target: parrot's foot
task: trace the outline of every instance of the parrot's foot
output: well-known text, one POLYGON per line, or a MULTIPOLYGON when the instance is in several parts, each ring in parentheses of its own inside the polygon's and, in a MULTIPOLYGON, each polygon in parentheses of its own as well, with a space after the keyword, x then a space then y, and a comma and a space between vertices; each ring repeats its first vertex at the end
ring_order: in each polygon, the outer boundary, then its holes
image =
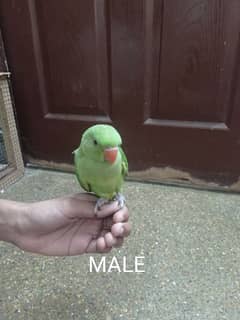
POLYGON ((94 210, 95 215, 100 209, 101 211, 101 207, 106 204, 109 203, 109 200, 103 198, 99 198, 96 203, 94 210))
POLYGON ((111 200, 110 200, 103 198, 99 198, 96 203, 94 210, 94 213, 97 214, 97 212, 101 210, 101 207, 112 202, 112 201, 116 201, 118 202, 118 206, 122 209, 124 207, 125 203, 125 198, 121 193, 117 193, 115 197, 111 200))
POLYGON ((122 208, 124 207, 126 201, 124 196, 120 193, 116 193, 118 194, 114 197, 114 200, 118 202, 119 207, 122 208))

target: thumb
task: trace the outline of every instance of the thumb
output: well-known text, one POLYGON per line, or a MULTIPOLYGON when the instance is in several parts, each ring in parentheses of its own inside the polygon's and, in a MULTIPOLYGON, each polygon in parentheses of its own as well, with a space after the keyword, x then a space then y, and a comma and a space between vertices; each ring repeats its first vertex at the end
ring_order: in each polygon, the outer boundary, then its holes
POLYGON ((65 198, 64 210, 64 214, 69 217, 72 218, 103 218, 109 216, 113 214, 119 210, 119 207, 117 201, 112 202, 103 206, 102 206, 101 210, 97 212, 97 216, 94 211, 98 199, 96 196, 89 194, 81 193, 83 194, 76 194, 65 198))

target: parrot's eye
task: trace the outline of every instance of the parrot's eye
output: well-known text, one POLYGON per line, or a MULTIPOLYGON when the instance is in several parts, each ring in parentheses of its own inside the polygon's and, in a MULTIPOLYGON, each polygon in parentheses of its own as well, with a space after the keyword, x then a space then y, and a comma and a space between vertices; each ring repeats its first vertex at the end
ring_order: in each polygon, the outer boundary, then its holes
POLYGON ((93 141, 94 145, 97 145, 98 144, 96 140, 94 139, 93 141))

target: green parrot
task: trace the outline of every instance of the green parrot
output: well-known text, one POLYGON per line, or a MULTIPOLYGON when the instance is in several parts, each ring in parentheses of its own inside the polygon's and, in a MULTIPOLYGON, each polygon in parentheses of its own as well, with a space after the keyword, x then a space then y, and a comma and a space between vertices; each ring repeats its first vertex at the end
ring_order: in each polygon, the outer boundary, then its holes
POLYGON ((73 153, 74 154, 75 172, 81 187, 88 192, 91 192, 95 194, 99 197, 95 208, 95 212, 100 209, 102 205, 112 200, 117 200, 122 208, 126 200, 120 192, 123 182, 128 172, 128 164, 127 159, 121 147, 122 141, 121 136, 115 128, 109 125, 103 124, 98 124, 89 128, 83 133, 80 145, 73 153))

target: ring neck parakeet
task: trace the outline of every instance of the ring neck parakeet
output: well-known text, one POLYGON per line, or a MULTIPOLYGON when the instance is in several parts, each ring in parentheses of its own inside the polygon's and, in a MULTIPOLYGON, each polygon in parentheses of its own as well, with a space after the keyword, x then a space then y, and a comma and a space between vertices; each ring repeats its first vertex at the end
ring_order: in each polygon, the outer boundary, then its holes
POLYGON ((99 197, 95 210, 99 210, 104 203, 113 200, 117 200, 121 206, 123 206, 125 199, 120 193, 124 179, 128 172, 128 164, 127 159, 121 147, 122 141, 121 136, 115 128, 109 125, 99 124, 89 128, 83 133, 80 145, 74 152, 75 171, 79 182, 83 189, 88 192, 92 192, 99 197))

